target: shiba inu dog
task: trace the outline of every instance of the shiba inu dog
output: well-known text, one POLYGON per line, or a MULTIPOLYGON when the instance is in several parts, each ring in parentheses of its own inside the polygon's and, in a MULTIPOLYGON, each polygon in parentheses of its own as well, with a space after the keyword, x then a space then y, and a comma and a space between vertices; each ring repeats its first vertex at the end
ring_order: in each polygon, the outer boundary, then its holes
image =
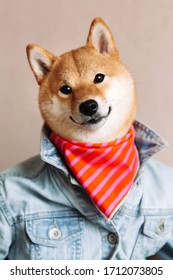
POLYGON ((143 124, 135 120, 137 106, 135 84, 131 75, 121 60, 111 32, 102 19, 96 17, 91 25, 85 46, 70 51, 59 56, 54 55, 37 45, 31 44, 27 46, 27 54, 29 63, 39 85, 39 106, 44 122, 41 137, 41 147, 40 154, 0 173, 0 259, 66 259, 103 259, 144 259, 159 252, 158 258, 173 258, 173 206, 172 202, 173 190, 170 185, 173 180, 173 169, 150 158, 165 147, 165 141, 159 135, 143 124))
POLYGON ((27 48, 28 59, 31 67, 40 86, 39 101, 40 110, 45 121, 48 126, 59 135, 65 138, 85 142, 97 143, 114 140, 125 135, 128 131, 134 119, 136 112, 136 96, 134 82, 132 77, 126 68, 122 63, 111 32, 106 24, 100 18, 96 18, 91 25, 87 41, 86 46, 68 52, 60 56, 56 56, 36 45, 29 45, 27 48))

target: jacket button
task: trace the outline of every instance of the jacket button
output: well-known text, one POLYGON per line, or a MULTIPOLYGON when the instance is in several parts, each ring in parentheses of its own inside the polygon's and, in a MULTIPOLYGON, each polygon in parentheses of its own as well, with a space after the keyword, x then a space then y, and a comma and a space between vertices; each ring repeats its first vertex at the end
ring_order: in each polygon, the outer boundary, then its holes
POLYGON ((159 235, 163 234, 164 230, 164 222, 161 220, 159 225, 155 232, 158 236, 159 235))
POLYGON ((108 241, 110 244, 114 244, 118 243, 119 239, 117 234, 113 233, 109 233, 107 237, 108 241))
POLYGON ((56 240, 60 239, 62 234, 61 235, 61 231, 57 228, 54 228, 50 230, 49 235, 51 239, 56 240))

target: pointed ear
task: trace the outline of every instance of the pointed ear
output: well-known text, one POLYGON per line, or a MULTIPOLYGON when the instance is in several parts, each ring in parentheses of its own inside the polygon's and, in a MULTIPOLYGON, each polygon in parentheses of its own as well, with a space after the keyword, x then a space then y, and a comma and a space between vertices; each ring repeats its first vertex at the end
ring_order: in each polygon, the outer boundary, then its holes
POLYGON ((38 84, 41 84, 45 75, 49 72, 52 65, 55 60, 56 57, 52 54, 46 50, 37 45, 31 44, 29 45, 28 45, 26 49, 27 51, 27 55, 30 66, 37 80, 38 84))
POLYGON ((116 54, 118 58, 118 50, 116 49, 114 41, 113 36, 110 30, 103 20, 100 18, 95 18, 91 24, 87 40, 87 46, 93 47, 95 49, 99 52, 103 54, 116 54))

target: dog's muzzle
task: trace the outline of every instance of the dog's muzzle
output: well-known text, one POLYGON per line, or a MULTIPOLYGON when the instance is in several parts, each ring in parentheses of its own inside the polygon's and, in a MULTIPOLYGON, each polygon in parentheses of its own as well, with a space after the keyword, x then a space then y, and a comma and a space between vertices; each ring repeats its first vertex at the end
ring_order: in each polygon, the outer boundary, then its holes
POLYGON ((99 104, 94 99, 90 99, 86 101, 81 103, 79 107, 79 111, 84 117, 84 121, 83 122, 79 122, 75 120, 71 115, 70 118, 73 122, 83 126, 89 126, 100 123, 102 120, 106 120, 106 119, 109 115, 111 111, 111 107, 109 105, 108 109, 108 113, 106 115, 102 115, 99 111, 99 104))

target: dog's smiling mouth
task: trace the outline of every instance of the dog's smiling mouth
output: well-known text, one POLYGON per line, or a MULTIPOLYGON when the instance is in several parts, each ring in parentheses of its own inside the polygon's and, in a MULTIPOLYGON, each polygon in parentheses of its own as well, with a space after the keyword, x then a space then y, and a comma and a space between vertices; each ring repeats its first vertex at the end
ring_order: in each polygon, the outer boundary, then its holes
POLYGON ((69 117, 73 122, 79 125, 84 126, 88 126, 100 123, 101 121, 105 119, 105 121, 110 114, 111 112, 111 108, 110 106, 108 112, 106 116, 103 116, 95 118, 93 117, 89 120, 85 122, 80 123, 76 122, 72 116, 69 117))

